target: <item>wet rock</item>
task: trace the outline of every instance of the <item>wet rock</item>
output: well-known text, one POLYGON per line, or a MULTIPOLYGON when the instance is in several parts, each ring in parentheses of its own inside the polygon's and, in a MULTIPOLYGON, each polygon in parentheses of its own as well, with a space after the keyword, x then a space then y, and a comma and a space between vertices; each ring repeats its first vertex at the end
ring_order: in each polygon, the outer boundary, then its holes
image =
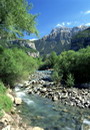
POLYGON ((47 88, 42 88, 40 91, 43 93, 45 93, 47 90, 47 88))
POLYGON ((32 130, 44 130, 44 129, 39 127, 36 127, 32 128, 32 130))
POLYGON ((52 98, 53 101, 58 101, 58 96, 56 95, 55 94, 52 98))
POLYGON ((14 101, 16 105, 18 105, 22 104, 22 99, 17 97, 15 97, 15 101, 14 101))

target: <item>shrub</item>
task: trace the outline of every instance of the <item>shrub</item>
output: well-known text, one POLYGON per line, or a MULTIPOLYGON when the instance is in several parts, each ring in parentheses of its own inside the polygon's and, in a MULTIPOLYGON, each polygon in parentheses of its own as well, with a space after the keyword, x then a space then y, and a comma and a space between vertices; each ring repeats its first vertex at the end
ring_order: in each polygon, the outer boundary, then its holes
POLYGON ((16 48, 12 50, 10 49, 4 49, 4 50, 0 55, 0 79, 6 84, 10 84, 11 86, 18 80, 22 80, 20 79, 25 78, 36 69, 37 69, 38 65, 38 64, 37 60, 29 56, 23 51, 19 49, 16 48))
POLYGON ((67 87, 73 87, 74 85, 74 78, 72 74, 68 74, 67 77, 66 83, 67 87))
MULTIPOLYGON (((62 79, 65 83, 67 79, 67 82, 72 82, 73 80, 70 81, 70 79, 73 79, 72 77, 74 76, 74 80, 75 78, 74 82, 75 84, 90 83, 90 47, 86 47, 88 48, 80 49, 80 50, 76 52, 71 50, 63 52, 58 56, 57 61, 54 66, 54 72, 55 70, 58 74, 55 76, 57 77, 57 75, 59 75, 58 76, 63 75, 62 79), (71 76, 72 74, 73 76, 71 76), (70 76, 67 76, 68 75, 70 76)), ((73 86, 73 83, 72 84, 73 86)))
POLYGON ((53 80, 57 83, 61 81, 62 79, 62 75, 60 76, 57 71, 54 71, 52 75, 52 80, 53 80))
POLYGON ((6 89, 3 83, 0 81, 0 94, 4 94, 6 91, 6 89))
POLYGON ((40 70, 50 69, 54 67, 55 63, 57 62, 57 58, 58 58, 55 52, 54 51, 48 56, 43 55, 45 56, 42 58, 42 61, 45 63, 43 63, 41 67, 40 65, 40 70))

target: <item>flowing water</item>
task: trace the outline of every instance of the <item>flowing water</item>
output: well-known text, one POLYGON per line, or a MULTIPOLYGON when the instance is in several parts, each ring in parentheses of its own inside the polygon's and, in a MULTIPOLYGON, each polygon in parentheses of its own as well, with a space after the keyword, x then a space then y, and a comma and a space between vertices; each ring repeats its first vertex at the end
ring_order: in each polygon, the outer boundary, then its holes
POLYGON ((16 93, 19 98, 20 96, 23 100, 23 104, 17 108, 21 110, 21 115, 25 121, 29 124, 33 126, 36 126, 44 128, 46 130, 90 130, 90 109, 81 109, 74 107, 63 105, 58 102, 57 103, 53 103, 51 100, 44 98, 41 97, 36 95, 31 95, 27 94, 26 90, 24 90, 20 88, 16 87, 15 90, 16 93))

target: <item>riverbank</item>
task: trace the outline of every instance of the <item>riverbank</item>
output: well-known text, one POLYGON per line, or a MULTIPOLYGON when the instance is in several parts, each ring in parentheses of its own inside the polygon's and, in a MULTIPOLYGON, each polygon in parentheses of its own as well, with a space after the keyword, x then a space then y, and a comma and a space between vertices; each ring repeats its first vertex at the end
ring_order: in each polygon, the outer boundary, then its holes
POLYGON ((76 106, 82 108, 90 108, 90 89, 85 89, 71 88, 61 87, 63 86, 59 84, 58 86, 53 83, 55 82, 52 82, 50 78, 51 74, 51 71, 38 71, 30 77, 28 81, 24 82, 24 85, 23 83, 22 87, 26 87, 27 93, 30 94, 34 94, 47 98, 51 99, 53 101, 57 101, 64 104, 72 106, 76 106))
POLYGON ((0 130, 44 130, 41 128, 37 127, 33 127, 29 125, 27 125, 27 123, 23 121, 23 119, 20 115, 20 110, 17 109, 17 107, 21 105, 23 101, 22 100, 21 98, 17 97, 15 93, 10 89, 8 89, 6 95, 12 100, 13 104, 13 106, 10 112, 5 112, 4 110, 0 111, 2 112, 2 116, 0 118, 0 130))

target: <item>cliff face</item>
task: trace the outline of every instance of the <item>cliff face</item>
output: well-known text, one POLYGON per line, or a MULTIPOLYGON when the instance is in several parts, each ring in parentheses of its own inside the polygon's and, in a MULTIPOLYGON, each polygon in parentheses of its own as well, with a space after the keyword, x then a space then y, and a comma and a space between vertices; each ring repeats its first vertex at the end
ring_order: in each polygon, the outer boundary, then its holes
POLYGON ((35 57, 39 57, 39 52, 36 50, 34 42, 29 40, 25 40, 21 39, 22 40, 17 39, 19 40, 14 40, 8 41, 10 40, 6 41, 8 40, 0 40, 0 45, 5 48, 19 48, 26 52, 29 56, 35 57))
POLYGON ((50 52, 54 51, 58 54, 60 54, 62 51, 71 49, 71 41, 73 40, 71 40, 73 36, 75 36, 77 33, 82 31, 86 29, 88 27, 84 26, 80 26, 80 27, 69 28, 65 27, 60 27, 53 29, 49 35, 45 36, 41 39, 34 41, 36 48, 40 53, 42 55, 52 53, 50 52))
POLYGON ((20 48, 26 51, 28 55, 36 58, 37 57, 39 57, 39 53, 36 49, 34 42, 29 40, 14 40, 16 41, 11 41, 11 44, 20 48))
POLYGON ((27 40, 20 39, 22 40, 17 40, 11 41, 11 44, 20 46, 28 48, 33 48, 31 49, 36 50, 35 43, 34 45, 33 41, 27 40))

